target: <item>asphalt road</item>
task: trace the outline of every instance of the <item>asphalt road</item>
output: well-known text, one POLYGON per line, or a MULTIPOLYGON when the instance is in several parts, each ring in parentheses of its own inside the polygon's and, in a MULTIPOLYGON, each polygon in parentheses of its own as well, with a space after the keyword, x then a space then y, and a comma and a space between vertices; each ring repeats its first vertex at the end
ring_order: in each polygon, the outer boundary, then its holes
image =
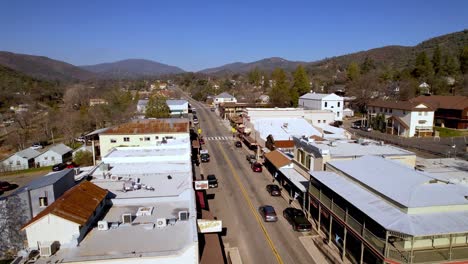
POLYGON ((222 238, 225 245, 238 248, 242 259, 243 263, 315 263, 299 240, 299 236, 310 235, 305 233, 294 232, 289 224, 282 216, 282 211, 288 207, 288 201, 281 197, 272 197, 265 191, 265 186, 271 182, 271 175, 265 170, 261 173, 253 173, 244 155, 253 153, 246 148, 235 148, 230 130, 224 125, 219 117, 207 107, 191 100, 191 105, 197 108, 197 114, 200 127, 206 143, 203 148, 209 150, 211 161, 200 165, 200 173, 206 175, 215 174, 218 179, 219 184, 218 188, 208 190, 213 199, 209 200, 210 210, 214 216, 223 221, 223 225, 226 229, 226 234, 222 238), (272 223, 264 223, 257 210, 259 206, 267 204, 275 207, 278 217, 278 222, 272 223))

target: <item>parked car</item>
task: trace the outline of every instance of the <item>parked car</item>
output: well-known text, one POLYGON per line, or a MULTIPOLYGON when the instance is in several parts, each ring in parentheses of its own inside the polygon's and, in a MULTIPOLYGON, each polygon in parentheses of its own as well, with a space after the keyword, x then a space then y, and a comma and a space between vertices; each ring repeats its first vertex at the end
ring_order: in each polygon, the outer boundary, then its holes
POLYGON ((12 188, 12 184, 9 183, 5 181, 0 181, 0 192, 7 191, 11 190, 12 188))
POLYGON ((198 124, 199 122, 198 118, 195 114, 193 117, 193 122, 194 124, 198 124))
POLYGON ((212 111, 210 112, 215 112, 215 108, 213 107, 209 109, 212 111))
POLYGON ((218 186, 218 182, 216 176, 212 174, 211 174, 207 176, 208 184, 209 188, 217 188, 218 186))
POLYGON ((86 141, 85 137, 83 136, 79 136, 81 137, 75 138, 75 141, 85 143, 86 141))
POLYGON ((251 163, 255 161, 256 161, 256 156, 252 154, 247 154, 246 156, 246 160, 250 162, 248 163, 251 163))
POLYGON ((35 150, 40 149, 44 148, 43 147, 40 143, 34 143, 30 148, 35 150))
POLYGON ((284 218, 292 225, 294 231, 305 232, 309 231, 313 228, 311 224, 307 219, 303 211, 295 208, 289 207, 284 210, 283 213, 284 218))
POLYGON ((242 142, 241 141, 237 141, 236 140, 235 145, 237 148, 241 148, 242 146, 242 142))
POLYGON ((262 164, 258 162, 253 162, 251 165, 251 167, 254 173, 255 172, 262 172, 262 164))
POLYGON ((66 168, 67 166, 67 165, 63 163, 58 163, 60 164, 53 165, 52 170, 55 171, 60 171, 66 168))
POLYGON ((200 152, 200 156, 201 162, 209 162, 210 160, 210 156, 208 152, 208 150, 201 150, 200 152))
POLYGON ((266 186, 266 190, 268 191, 271 196, 281 196, 281 189, 278 185, 272 184, 270 184, 266 186))
POLYGON ((78 165, 77 165, 73 162, 67 162, 65 165, 67 169, 69 169, 79 167, 78 165))
POLYGON ((358 123, 352 123, 351 128, 358 129, 362 128, 360 127, 362 126, 358 123))
POLYGON ((360 128, 362 129, 361 130, 368 132, 372 131, 372 129, 373 128, 364 126, 360 128))
POLYGON ((259 207, 259 212, 265 222, 276 222, 278 219, 277 215, 273 206, 268 205, 264 205, 259 207))

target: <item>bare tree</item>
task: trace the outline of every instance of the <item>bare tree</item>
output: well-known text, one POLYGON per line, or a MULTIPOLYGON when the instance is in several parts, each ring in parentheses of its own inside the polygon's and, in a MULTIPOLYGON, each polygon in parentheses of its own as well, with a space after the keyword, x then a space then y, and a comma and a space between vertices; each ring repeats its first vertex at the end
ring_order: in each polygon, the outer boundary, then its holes
POLYGON ((21 229, 22 225, 26 224, 29 219, 27 214, 25 208, 24 202, 16 195, 12 195, 2 199, 0 201, 0 257, 5 257, 10 258, 14 256, 17 252, 25 247, 25 243, 26 237, 24 233, 21 229))

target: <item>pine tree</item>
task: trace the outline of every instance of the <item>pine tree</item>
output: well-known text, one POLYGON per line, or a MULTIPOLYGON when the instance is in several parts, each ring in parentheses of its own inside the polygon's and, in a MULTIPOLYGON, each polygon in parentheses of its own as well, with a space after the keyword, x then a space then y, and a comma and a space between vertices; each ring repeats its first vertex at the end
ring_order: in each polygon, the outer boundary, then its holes
POLYGON ((310 84, 308 76, 305 70, 302 65, 299 65, 293 74, 293 79, 294 77, 293 83, 293 87, 297 92, 299 96, 301 96, 309 92, 310 90, 310 84))
POLYGON ((459 58, 460 64, 460 68, 463 74, 468 73, 468 44, 466 47, 465 45, 461 52, 459 58))
POLYGON ((425 52, 422 52, 418 54, 416 58, 415 67, 413 71, 413 75, 417 78, 423 79, 426 80, 433 76, 433 69, 431 61, 430 61, 425 52))
POLYGON ((258 67, 256 67, 248 73, 248 80, 250 84, 257 86, 259 86, 261 82, 261 77, 262 75, 258 67))
POLYGON ((373 60, 371 58, 367 57, 366 57, 364 61, 361 65, 361 71, 360 69, 361 74, 365 74, 376 68, 376 67, 373 60))
POLYGON ((435 75, 440 75, 438 74, 442 73, 442 55, 440 47, 437 45, 434 51, 432 59, 432 63, 435 75))
POLYGON ((459 72, 460 68, 460 67, 457 60, 454 56, 447 55, 444 57, 443 72, 448 76, 453 76, 457 74, 459 72))
POLYGON ((290 102, 290 98, 289 85, 287 80, 286 73, 280 68, 276 68, 272 74, 272 79, 274 83, 272 88, 270 92, 270 100, 273 105, 273 106, 280 107, 284 107, 289 106, 290 102))

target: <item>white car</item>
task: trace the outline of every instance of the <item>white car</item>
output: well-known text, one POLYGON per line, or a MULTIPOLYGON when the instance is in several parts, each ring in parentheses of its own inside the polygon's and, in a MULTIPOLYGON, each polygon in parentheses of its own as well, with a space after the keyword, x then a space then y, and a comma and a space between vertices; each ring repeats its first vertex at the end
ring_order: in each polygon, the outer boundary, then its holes
POLYGON ((36 143, 34 144, 29 148, 36 150, 39 149, 41 149, 43 148, 43 146, 37 143, 36 143))
POLYGON ((81 136, 77 138, 75 138, 75 141, 85 143, 86 141, 85 137, 81 136))

